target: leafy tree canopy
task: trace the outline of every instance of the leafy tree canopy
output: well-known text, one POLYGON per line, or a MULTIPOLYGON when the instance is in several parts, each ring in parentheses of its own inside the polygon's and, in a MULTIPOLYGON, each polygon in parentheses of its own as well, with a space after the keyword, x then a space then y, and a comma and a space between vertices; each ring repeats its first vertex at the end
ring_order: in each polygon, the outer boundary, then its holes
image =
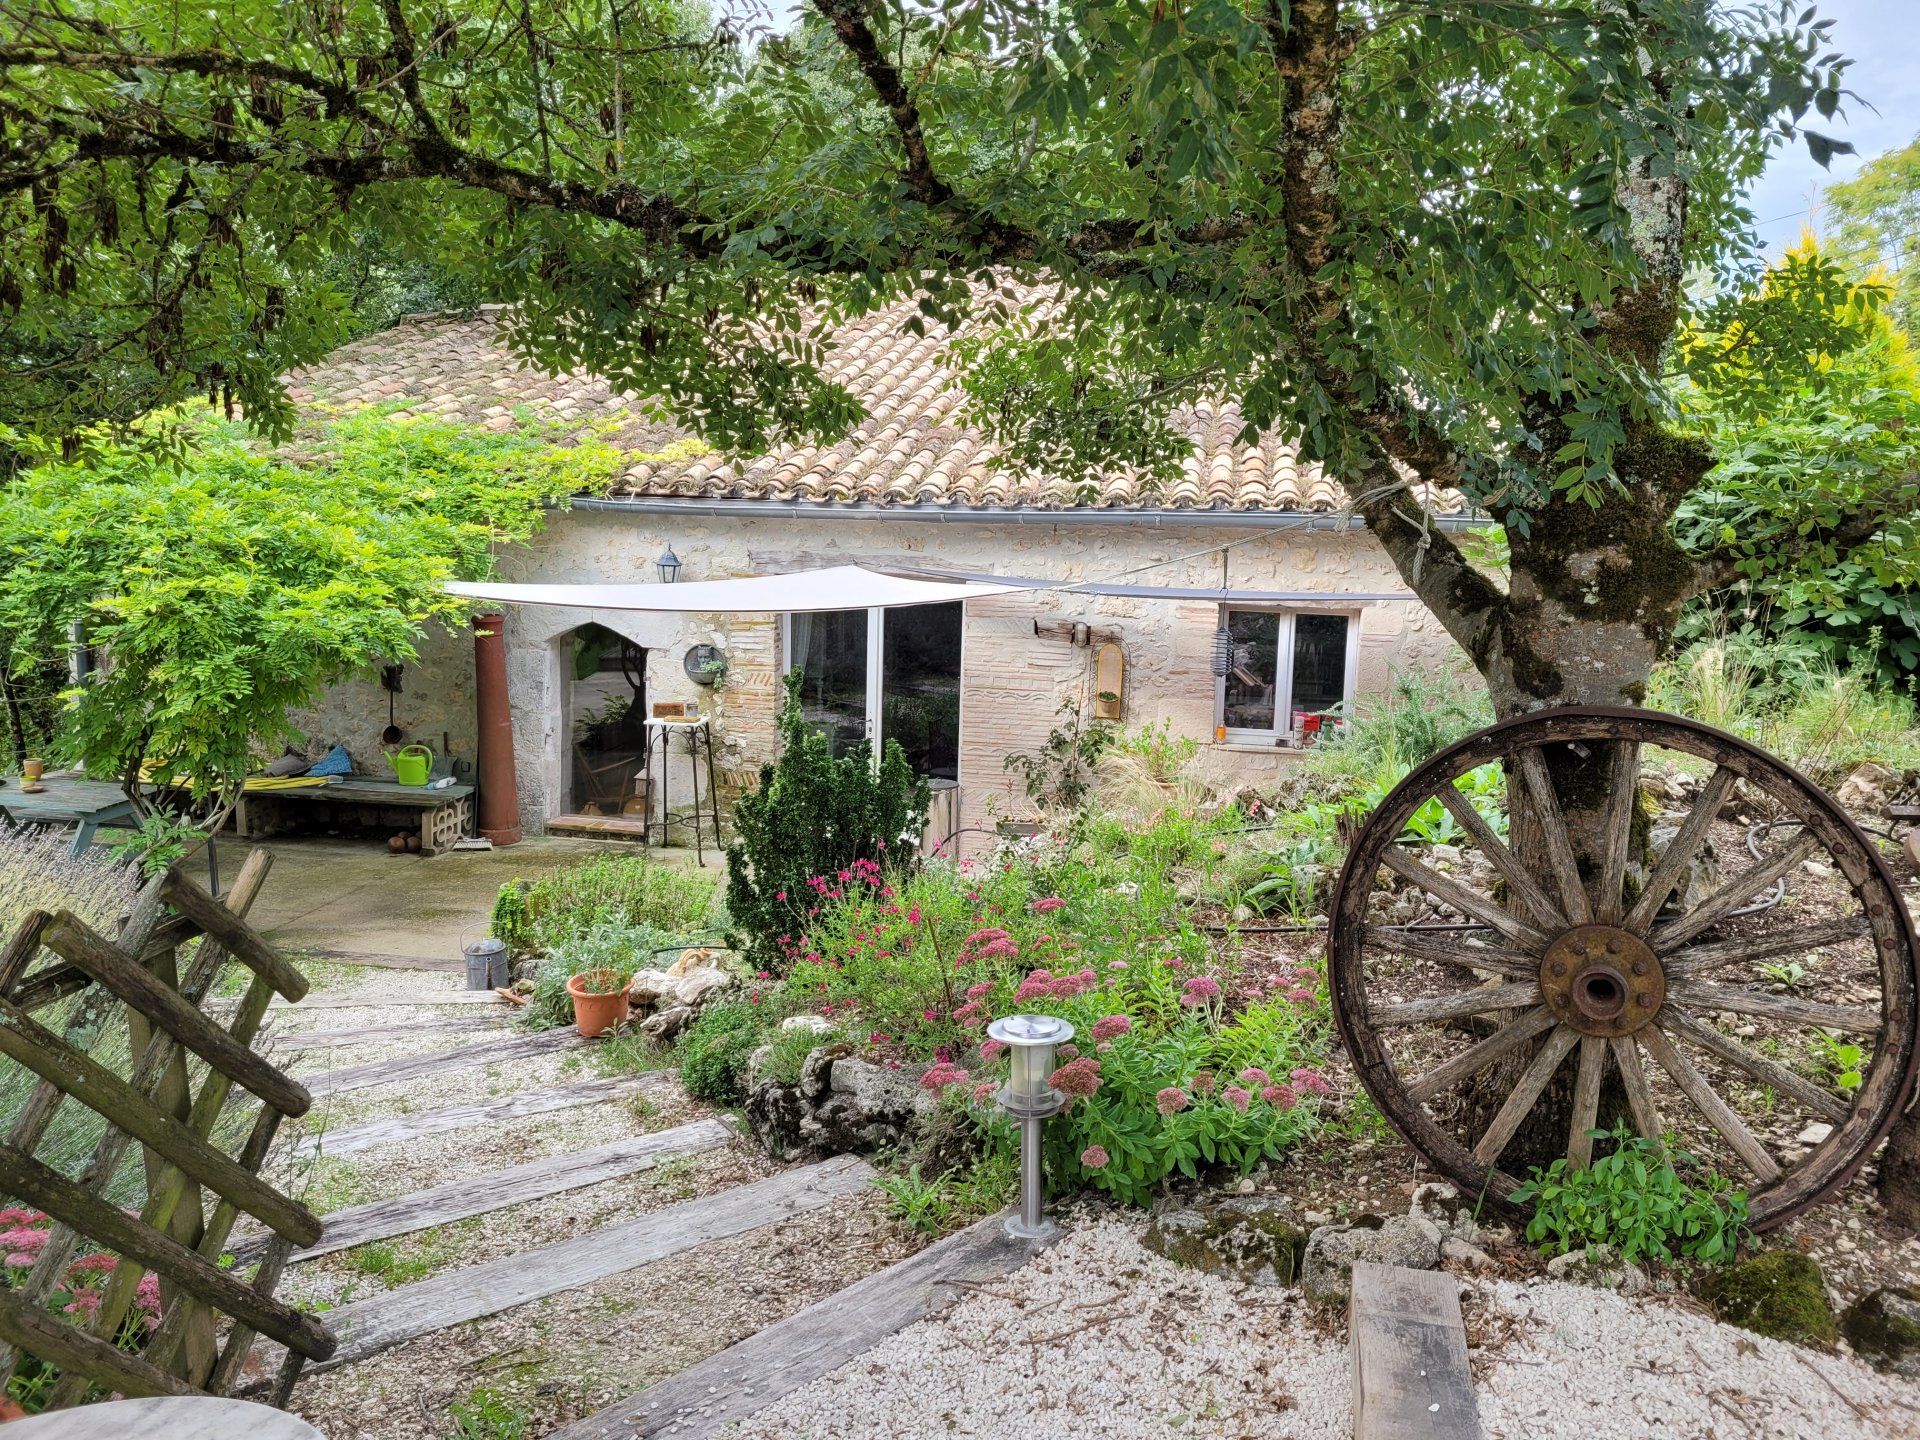
POLYGON ((1894 674, 1920 672, 1920 368, 1908 338, 1888 316, 1884 284, 1853 284, 1838 261, 1809 239, 1787 254, 1753 295, 1710 308, 1706 323, 1683 337, 1686 413, 1712 441, 1718 461, 1703 485, 1678 507, 1677 532, 1691 552, 1715 558, 1709 571, 1717 585, 1705 613, 1819 650, 1829 659, 1878 665, 1894 674))
POLYGON ((9 344, 20 350, 104 316, 92 366, 136 363, 238 396, 256 424, 284 426, 275 377, 333 333, 336 293, 313 278, 360 233, 515 305, 508 336, 528 358, 660 398, 729 451, 837 434, 857 415, 853 397, 823 378, 820 345, 843 318, 917 295, 922 326, 973 319, 975 412, 1018 461, 1070 477, 1121 462, 1164 477, 1182 456, 1165 414, 1195 396, 1237 399, 1251 431, 1277 430, 1339 475, 1404 576, 1474 658, 1506 707, 1633 694, 1695 582, 1668 525, 1711 457, 1673 436, 1662 372, 1689 265, 1732 277, 1754 258, 1739 192, 1775 143, 1796 136, 1823 159, 1841 147, 1816 129, 1843 104, 1844 67, 1812 12, 1770 1, 1612 0, 1573 6, 1538 0, 964 0, 934 8, 880 0, 814 0, 791 33, 774 34, 756 15, 671 0, 561 0, 488 10, 405 0, 254 0, 172 9, 102 0, 83 11, 0 0, 0 220, 9 344), (1414 480, 1458 488, 1504 520, 1514 540, 1511 594, 1470 566, 1424 508, 1414 480))
POLYGON ((1905 146, 1877 156, 1863 164, 1854 178, 1823 187, 1822 196, 1838 223, 1837 251, 1856 267, 1880 274, 1892 287, 1890 307, 1899 324, 1911 333, 1920 331, 1920 138, 1905 146))
POLYGON ((14 482, 0 511, 0 626, 16 673, 65 651, 75 620, 110 661, 66 698, 60 745, 94 775, 177 777, 207 811, 221 813, 264 747, 295 737, 288 712, 314 699, 324 685, 374 665, 409 660, 427 622, 463 616, 466 604, 441 589, 445 580, 486 576, 494 542, 529 537, 554 499, 613 478, 632 457, 602 440, 557 449, 531 429, 498 434, 365 412, 331 423, 315 440, 320 462, 310 466, 267 453, 204 415, 187 417, 185 457, 165 456, 144 445, 99 444, 75 461, 35 465, 14 482))

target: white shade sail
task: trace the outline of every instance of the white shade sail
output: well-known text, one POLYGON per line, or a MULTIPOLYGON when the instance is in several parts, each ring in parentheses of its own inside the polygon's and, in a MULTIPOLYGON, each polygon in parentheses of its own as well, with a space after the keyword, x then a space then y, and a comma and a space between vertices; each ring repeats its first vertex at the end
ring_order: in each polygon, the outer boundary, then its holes
POLYGON ((1005 594, 1031 587, 960 580, 924 580, 886 574, 854 564, 800 573, 684 583, 565 584, 448 583, 448 592, 473 599, 500 603, 599 610, 716 614, 801 613, 927 605, 1005 594))

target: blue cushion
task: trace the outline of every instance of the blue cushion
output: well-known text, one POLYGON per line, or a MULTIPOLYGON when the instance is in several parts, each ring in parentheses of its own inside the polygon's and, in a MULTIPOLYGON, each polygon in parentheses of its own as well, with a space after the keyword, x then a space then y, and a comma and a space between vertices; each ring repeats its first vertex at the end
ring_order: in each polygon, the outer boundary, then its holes
POLYGON ((330 776, 346 776, 352 774, 352 761, 345 747, 341 745, 336 745, 307 771, 307 775, 315 777, 330 776))

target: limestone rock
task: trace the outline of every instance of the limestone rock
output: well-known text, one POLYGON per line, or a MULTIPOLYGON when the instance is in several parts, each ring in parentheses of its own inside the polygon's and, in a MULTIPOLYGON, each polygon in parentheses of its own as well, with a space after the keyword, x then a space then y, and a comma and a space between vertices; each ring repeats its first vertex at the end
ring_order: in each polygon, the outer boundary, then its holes
POLYGON ((834 1028, 832 1022, 824 1016, 810 1013, 791 1015, 782 1021, 779 1028, 784 1032, 806 1031, 815 1034, 830 1034, 834 1028))
POLYGON ((670 1045, 690 1028, 697 1014, 695 1008, 689 1005, 677 1004, 660 1010, 641 1023, 641 1029, 651 1040, 662 1045, 670 1045))
POLYGON ((734 977, 719 966, 712 950, 694 949, 685 952, 664 970, 642 970, 635 973, 628 987, 630 1007, 637 1012, 665 1011, 681 1005, 698 1011, 734 983, 734 977))
POLYGON ((1472 1246, 1479 1238, 1479 1229, 1473 1213, 1474 1206, 1464 1199, 1452 1184, 1442 1181, 1423 1183, 1412 1192, 1410 1214, 1430 1220, 1446 1238, 1455 1239, 1472 1246))
POLYGON ((1840 1329, 1856 1354, 1881 1369, 1910 1379, 1920 1379, 1920 1286, 1878 1288, 1857 1301, 1841 1318, 1840 1329))
POLYGON ((1709 1277, 1704 1295, 1719 1319, 1770 1337, 1801 1343, 1831 1344, 1839 1332, 1819 1266, 1810 1256, 1795 1250, 1772 1250, 1751 1256, 1709 1277))
POLYGON ((1871 761, 1857 767, 1837 789, 1834 797, 1840 805, 1852 812, 1877 817, 1887 805, 1890 789, 1898 783, 1898 777, 1889 769, 1871 761))
POLYGON ((1472 1270, 1489 1271, 1496 1269, 1498 1262, 1484 1250, 1468 1242, 1450 1236, 1442 1241, 1440 1252, 1442 1262, 1459 1265, 1472 1270))
POLYGON ((1296 1222, 1291 1211, 1281 1200, 1251 1196, 1235 1196, 1169 1210, 1155 1217, 1142 1240, 1146 1248, 1184 1266, 1237 1279, 1251 1285, 1272 1287, 1292 1285, 1299 1279, 1309 1233, 1296 1222))
POLYGON ((766 1079, 750 1089, 745 1109, 749 1123, 769 1151, 777 1155, 862 1153, 903 1145, 937 1102, 919 1083, 920 1068, 894 1069, 854 1057, 850 1046, 836 1044, 817 1047, 803 1060, 798 1081, 790 1086, 766 1079))
MULTIPOLYGON (((1667 907, 1682 911, 1691 910, 1704 902, 1719 885, 1719 869, 1717 853, 1711 841, 1706 841, 1683 869, 1667 907)), ((1654 856, 1662 856, 1680 830, 1680 821, 1663 821, 1652 826, 1649 833, 1649 852, 1654 856)), ((1637 884, 1643 884, 1648 875, 1648 867, 1637 862, 1633 867, 1637 884)))
POLYGON ((1364 1214, 1348 1224, 1321 1226, 1309 1237, 1302 1268, 1302 1285, 1308 1298, 1325 1305, 1344 1305, 1350 1293, 1352 1266, 1362 1261, 1420 1269, 1435 1269, 1438 1264, 1443 1235, 1434 1221, 1418 1215, 1381 1217, 1364 1214))
POLYGON ((1622 1258, 1615 1247, 1605 1244, 1596 1244, 1558 1256, 1548 1262, 1547 1273, 1551 1278, 1568 1283, 1615 1291, 1628 1298, 1639 1294, 1647 1288, 1648 1278, 1641 1268, 1622 1258))

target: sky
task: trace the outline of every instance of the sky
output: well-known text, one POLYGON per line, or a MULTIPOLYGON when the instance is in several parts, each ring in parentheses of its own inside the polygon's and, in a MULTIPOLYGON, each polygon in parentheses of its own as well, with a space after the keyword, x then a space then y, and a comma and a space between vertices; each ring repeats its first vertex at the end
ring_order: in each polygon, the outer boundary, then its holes
POLYGON ((1814 0, 1822 17, 1833 19, 1832 46, 1854 61, 1845 84, 1860 97, 1849 100, 1833 121, 1825 122, 1812 110, 1807 117, 1818 130, 1854 144, 1857 154, 1836 156, 1825 171, 1810 158, 1803 141, 1777 152, 1750 195, 1751 207, 1770 255, 1797 240, 1811 212, 1817 214, 1819 188, 1826 182, 1849 178, 1866 158, 1906 144, 1920 134, 1920 0, 1814 0))

